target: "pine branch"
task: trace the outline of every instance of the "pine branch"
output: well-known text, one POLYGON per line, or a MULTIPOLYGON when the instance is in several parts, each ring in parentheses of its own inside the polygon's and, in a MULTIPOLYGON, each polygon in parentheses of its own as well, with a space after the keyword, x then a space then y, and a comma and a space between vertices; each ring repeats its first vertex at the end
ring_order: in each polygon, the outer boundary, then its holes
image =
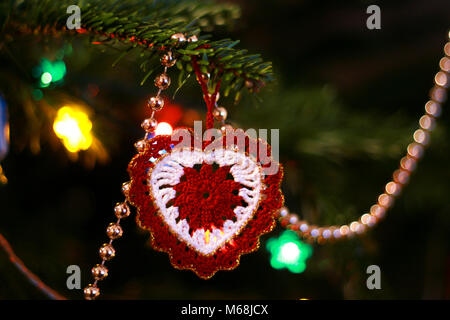
MULTIPOLYGON (((193 73, 192 58, 196 57, 202 73, 209 73, 212 80, 209 84, 209 89, 213 91, 218 81, 216 77, 218 73, 223 73, 222 88, 226 97, 233 92, 237 100, 243 89, 247 88, 251 91, 257 91, 266 83, 273 80, 271 63, 263 61, 259 55, 249 54, 244 50, 234 48, 239 43, 230 39, 208 40, 209 35, 201 33, 205 30, 210 30, 214 27, 235 19, 239 14, 239 9, 233 5, 216 3, 211 1, 193 0, 154 1, 130 0, 125 2, 114 0, 100 0, 84 1, 62 0, 58 1, 44 0, 30 0, 19 4, 14 1, 0 5, 2 11, 9 13, 1 18, 1 23, 4 27, 5 34, 12 34, 16 37, 25 34, 61 36, 65 38, 87 36, 92 44, 104 44, 119 49, 120 53, 116 63, 135 47, 143 61, 139 65, 146 75, 140 84, 144 84, 149 75, 148 61, 163 50, 171 50, 178 60, 177 67, 185 77, 193 73), (65 9, 71 4, 78 4, 81 9, 81 28, 76 32, 65 29, 68 16, 65 9), (179 43, 170 37, 180 31, 188 36, 197 35, 199 40, 195 42, 187 42, 179 43)), ((179 85, 184 83, 180 80, 179 85)))

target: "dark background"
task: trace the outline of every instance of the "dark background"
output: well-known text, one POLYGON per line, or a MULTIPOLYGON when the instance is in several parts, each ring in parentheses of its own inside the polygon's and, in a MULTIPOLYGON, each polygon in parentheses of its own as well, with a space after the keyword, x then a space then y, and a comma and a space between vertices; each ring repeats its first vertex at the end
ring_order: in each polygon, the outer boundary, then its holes
MULTIPOLYGON (((243 103, 230 109, 230 117, 244 127, 290 127, 298 121, 298 134, 282 137, 281 160, 288 165, 283 189, 286 194, 286 205, 299 213, 309 198, 304 186, 315 185, 320 197, 334 199, 335 210, 303 214, 317 224, 336 224, 354 220, 375 201, 403 153, 396 152, 388 156, 341 156, 336 162, 319 160, 333 155, 325 154, 314 157, 292 150, 303 137, 300 118, 285 123, 283 104, 301 105, 309 97, 320 107, 322 87, 333 88, 333 101, 343 109, 339 117, 356 121, 364 120, 366 134, 377 131, 377 138, 386 146, 412 134, 422 113, 449 31, 450 4, 447 0, 379 2, 355 1, 234 1, 242 6, 242 15, 232 30, 220 30, 213 34, 218 37, 228 36, 241 40, 241 46, 261 54, 266 60, 273 61, 278 83, 261 94, 270 107, 243 103), (380 4, 382 16, 382 30, 366 29, 366 7, 371 4, 380 4), (380 135, 376 129, 393 116, 397 116, 400 138, 395 131, 380 135), (328 177, 330 172, 342 175, 338 184, 328 177), (266 122, 257 115, 271 115, 266 122)), ((264 241, 282 231, 280 227, 264 237, 261 249, 253 254, 242 256, 240 267, 230 272, 218 272, 210 281, 201 280, 190 271, 178 271, 171 267, 167 255, 153 251, 147 244, 148 235, 137 228, 133 218, 123 220, 124 237, 115 242, 117 257, 109 263, 110 277, 101 283, 102 299, 113 299, 433 299, 450 298, 450 264, 449 151, 446 140, 449 118, 445 107, 436 133, 438 138, 431 146, 408 187, 383 222, 365 236, 336 244, 316 245, 305 272, 299 275, 271 269, 264 241), (382 275, 382 289, 370 291, 366 287, 366 267, 372 264, 380 265, 382 275)), ((10 181, 6 187, 0 187, 0 232, 5 235, 25 264, 45 282, 65 296, 75 299, 83 298, 80 291, 66 289, 66 266, 76 264, 82 268, 83 287, 90 281, 90 268, 99 261, 96 250, 107 239, 103 229, 114 219, 112 208, 121 199, 120 186, 128 177, 125 169, 134 152, 133 144, 142 134, 139 127, 144 98, 155 90, 149 85, 143 88, 138 87, 139 78, 130 70, 110 67, 115 55, 94 53, 94 49, 74 43, 74 51, 68 61, 67 89, 73 92, 89 83, 97 83, 100 89, 99 99, 110 102, 111 108, 96 110, 99 119, 112 122, 100 135, 109 144, 109 162, 90 167, 79 161, 70 161, 63 149, 44 143, 37 154, 14 144, 14 139, 30 129, 13 120, 20 118, 11 110, 11 151, 2 164, 10 181), (83 69, 77 66, 77 59, 87 56, 83 69)), ((0 251, 0 299, 38 299, 45 298, 8 261, 4 253, 0 251)), ((201 110, 200 90, 193 83, 178 95, 176 102, 193 110, 201 110)))

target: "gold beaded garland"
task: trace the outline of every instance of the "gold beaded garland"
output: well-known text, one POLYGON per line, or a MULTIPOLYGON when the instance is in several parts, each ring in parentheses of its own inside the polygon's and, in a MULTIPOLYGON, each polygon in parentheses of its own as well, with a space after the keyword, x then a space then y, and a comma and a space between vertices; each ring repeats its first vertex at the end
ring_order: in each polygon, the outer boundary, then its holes
MULTIPOLYGON (((123 235, 123 231, 120 225, 120 220, 129 216, 131 212, 126 201, 121 203, 117 203, 114 208, 115 216, 119 219, 114 223, 110 223, 106 231, 111 242, 103 244, 99 250, 99 254, 103 262, 94 266, 91 270, 92 275, 95 280, 94 284, 89 284, 84 290, 84 297, 88 300, 94 300, 101 294, 96 282, 102 280, 108 276, 108 270, 104 263, 115 257, 116 252, 112 244, 113 241, 119 238, 123 235)), ((164 72, 155 78, 155 84, 159 89, 156 96, 149 98, 148 105, 152 110, 152 114, 150 118, 144 120, 141 125, 147 134, 155 131, 158 123, 154 117, 154 113, 161 110, 164 106, 164 100, 160 95, 161 91, 168 88, 171 82, 167 73, 167 68, 172 67, 177 61, 170 51, 162 55, 161 59, 161 63, 164 67, 164 72)), ((146 137, 136 142, 135 147, 139 153, 145 150, 147 143, 146 137)), ((130 182, 124 182, 121 189, 125 197, 128 196, 131 186, 130 182)), ((186 41, 185 37, 181 32, 170 37, 180 42, 186 41)), ((191 37, 189 41, 196 41, 196 38, 191 37)))
POLYGON ((429 143, 431 133, 434 129, 436 125, 436 118, 440 116, 441 112, 441 105, 447 97, 446 88, 449 87, 450 78, 449 74, 450 68, 450 41, 445 46, 444 51, 447 56, 442 58, 439 63, 440 71, 436 74, 434 79, 435 85, 430 91, 430 99, 425 105, 425 115, 422 116, 419 121, 420 128, 415 131, 413 135, 414 142, 410 143, 407 148, 407 154, 400 161, 400 166, 393 174, 393 181, 388 182, 385 186, 385 192, 379 195, 377 203, 371 206, 369 213, 364 213, 358 220, 354 221, 347 225, 343 225, 339 227, 334 226, 319 228, 315 226, 310 226, 304 221, 299 221, 296 215, 289 212, 287 208, 281 209, 279 213, 280 221, 288 228, 296 231, 305 238, 319 243, 323 243, 327 240, 339 239, 349 237, 355 234, 361 234, 378 223, 385 215, 387 210, 392 206, 397 196, 401 193, 403 186, 409 182, 411 173, 415 170, 417 163, 423 155, 425 148, 429 143))

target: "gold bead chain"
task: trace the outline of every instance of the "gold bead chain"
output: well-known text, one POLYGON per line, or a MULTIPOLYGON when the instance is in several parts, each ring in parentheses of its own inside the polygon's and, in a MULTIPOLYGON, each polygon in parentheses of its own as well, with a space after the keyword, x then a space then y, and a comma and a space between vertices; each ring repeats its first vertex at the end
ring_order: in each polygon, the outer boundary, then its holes
MULTIPOLYGON (((98 287, 98 282, 105 279, 108 275, 108 270, 105 263, 115 257, 115 250, 112 245, 113 241, 121 237, 123 233, 120 223, 121 219, 129 216, 131 212, 127 199, 122 202, 118 204, 113 208, 118 221, 109 224, 106 231, 109 238, 109 242, 102 245, 99 250, 99 254, 102 262, 94 266, 91 270, 92 275, 94 279, 93 283, 88 285, 84 290, 84 297, 88 300, 95 300, 100 294, 100 290, 98 287)), ((147 104, 152 111, 150 118, 146 119, 142 122, 141 126, 146 132, 145 137, 134 144, 135 148, 139 152, 143 151, 146 147, 149 135, 154 133, 158 124, 157 120, 154 118, 155 112, 162 110, 164 106, 164 100, 161 96, 162 91, 167 89, 171 85, 171 80, 167 73, 168 69, 176 64, 176 60, 170 50, 162 53, 160 60, 161 64, 164 68, 163 72, 155 78, 154 84, 158 89, 156 96, 150 97, 147 104)), ((198 41, 195 35, 186 39, 184 35, 180 34, 174 34, 171 38, 177 43, 181 43, 185 41, 192 42, 198 41)), ((122 192, 126 198, 130 190, 130 182, 125 182, 122 186, 122 192)))
MULTIPOLYGON (((416 168, 419 161, 422 157, 429 142, 431 133, 435 129, 437 119, 441 113, 441 109, 447 98, 447 91, 450 81, 450 41, 445 44, 444 49, 445 56, 441 59, 439 64, 440 70, 434 77, 434 85, 429 94, 429 100, 425 105, 425 114, 419 119, 419 127, 413 134, 413 142, 407 146, 407 153, 400 161, 400 165, 398 169, 394 171, 392 180, 385 185, 384 192, 378 196, 377 202, 369 208, 369 212, 365 213, 357 220, 353 221, 348 224, 337 226, 326 226, 320 227, 299 219, 298 215, 294 213, 290 213, 286 206, 279 211, 279 220, 282 226, 297 232, 300 236, 314 242, 323 243, 339 239, 343 239, 364 233, 383 219, 386 213, 392 206, 395 200, 400 194, 402 190, 409 180, 412 173, 416 168)), ((448 36, 450 40, 450 31, 448 36)))

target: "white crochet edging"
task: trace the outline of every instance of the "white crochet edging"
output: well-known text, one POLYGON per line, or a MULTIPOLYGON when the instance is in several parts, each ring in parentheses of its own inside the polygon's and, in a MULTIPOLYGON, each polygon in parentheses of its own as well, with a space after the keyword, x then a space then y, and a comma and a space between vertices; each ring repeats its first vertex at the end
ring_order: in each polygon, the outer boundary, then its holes
POLYGON ((148 177, 150 189, 159 211, 171 230, 177 235, 179 239, 184 241, 198 252, 204 255, 211 254, 239 233, 253 215, 256 210, 260 200, 262 187, 262 169, 256 161, 243 153, 225 149, 216 149, 208 152, 186 149, 181 149, 168 154, 155 164, 148 177), (179 215, 178 207, 167 206, 168 202, 176 197, 176 192, 173 187, 179 183, 181 178, 184 174, 184 168, 204 163, 209 164, 217 163, 220 167, 231 166, 230 172, 234 179, 245 187, 241 188, 238 193, 247 204, 247 207, 237 206, 233 209, 237 221, 228 220, 224 222, 222 230, 215 228, 207 234, 204 228, 197 229, 191 237, 189 233, 190 225, 185 219, 175 222, 179 215))

